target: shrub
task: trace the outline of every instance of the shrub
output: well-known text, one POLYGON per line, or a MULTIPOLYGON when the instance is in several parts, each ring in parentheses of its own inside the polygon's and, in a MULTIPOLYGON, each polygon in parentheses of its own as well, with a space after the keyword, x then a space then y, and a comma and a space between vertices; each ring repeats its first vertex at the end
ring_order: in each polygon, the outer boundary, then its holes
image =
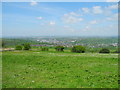
POLYGON ((72 48, 72 52, 83 53, 85 52, 85 47, 80 45, 76 46, 73 46, 72 48))
POLYGON ((110 50, 105 48, 104 48, 100 50, 99 53, 110 53, 110 50))
POLYGON ((118 50, 117 50, 112 53, 120 53, 120 51, 118 50))
POLYGON ((22 46, 21 45, 17 45, 15 48, 15 50, 22 50, 22 46))
POLYGON ((63 51, 64 50, 64 46, 57 46, 55 47, 56 51, 63 51))
POLYGON ((48 47, 41 47, 41 51, 49 51, 48 47))
POLYGON ((2 41, 2 47, 4 48, 6 44, 5 43, 2 39, 1 43, 2 41))
POLYGON ((28 50, 32 48, 31 47, 29 43, 25 43, 27 44, 24 44, 24 50, 28 50))

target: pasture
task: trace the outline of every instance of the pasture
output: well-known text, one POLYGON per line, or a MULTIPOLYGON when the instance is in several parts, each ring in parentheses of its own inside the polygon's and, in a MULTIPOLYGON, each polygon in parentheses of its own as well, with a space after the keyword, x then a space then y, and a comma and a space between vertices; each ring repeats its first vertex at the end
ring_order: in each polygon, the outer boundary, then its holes
POLYGON ((118 77, 118 54, 108 54, 88 53, 80 53, 63 52, 47 51, 49 52, 43 51, 5 51, 7 52, 3 52, 2 59, 3 58, 2 62, 3 68, 3 88, 117 88, 118 86, 118 81, 117 83, 118 77))

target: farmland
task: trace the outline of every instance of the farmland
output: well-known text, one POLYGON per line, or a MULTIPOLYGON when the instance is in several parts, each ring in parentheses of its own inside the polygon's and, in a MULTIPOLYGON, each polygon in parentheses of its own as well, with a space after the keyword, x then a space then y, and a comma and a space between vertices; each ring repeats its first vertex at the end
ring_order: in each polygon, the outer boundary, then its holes
POLYGON ((3 50, 2 55, 2 67, 3 65, 2 73, 3 77, 2 78, 2 84, 3 88, 117 88, 118 86, 118 53, 114 52, 117 50, 118 46, 118 42, 117 37, 96 37, 98 38, 92 37, 88 38, 84 37, 33 37, 29 38, 4 38, 2 39, 3 49, 5 49, 9 49, 5 51, 3 50), (81 45, 85 47, 86 48, 85 53, 79 53, 71 52, 72 47, 76 45, 81 45), (31 45, 31 49, 29 50, 15 50, 16 45, 20 45, 23 47, 25 43, 29 43, 31 45), (110 50, 110 53, 106 54, 100 54, 99 52, 102 48, 106 48, 110 50), (55 46, 60 45, 64 46, 64 51, 56 51, 55 46), (40 50, 42 47, 46 47, 50 50, 44 51, 40 50), (12 49, 13 50, 9 50, 11 47, 12 49))
POLYGON ((42 51, 36 50, 38 51, 7 51, 3 52, 3 84, 3 88, 51 88, 117 88, 118 86, 118 81, 117 83, 118 77, 118 54, 114 54, 112 53, 108 54, 90 53, 72 53, 66 50, 67 51, 61 52, 57 52, 53 50, 49 51, 42 51))

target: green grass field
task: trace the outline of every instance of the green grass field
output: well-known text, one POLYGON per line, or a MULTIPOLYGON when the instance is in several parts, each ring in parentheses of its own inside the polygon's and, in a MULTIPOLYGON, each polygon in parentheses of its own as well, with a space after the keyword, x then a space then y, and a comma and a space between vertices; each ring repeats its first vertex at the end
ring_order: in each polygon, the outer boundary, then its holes
POLYGON ((62 52, 48 51, 49 52, 41 51, 5 51, 7 52, 3 52, 3 62, 2 60, 3 66, 3 88, 117 88, 118 86, 118 55, 116 54, 107 54, 89 53, 85 53, 79 54, 81 53, 62 52))

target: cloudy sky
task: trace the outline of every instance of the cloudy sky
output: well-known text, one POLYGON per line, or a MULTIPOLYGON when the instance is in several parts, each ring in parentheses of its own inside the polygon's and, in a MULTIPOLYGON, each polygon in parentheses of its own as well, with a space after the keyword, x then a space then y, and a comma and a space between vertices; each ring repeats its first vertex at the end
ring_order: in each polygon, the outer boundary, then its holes
POLYGON ((36 2, 35 1, 31 2, 6 2, 2 3, 2 12, 3 18, 2 22, 3 26, 3 36, 117 36, 118 32, 118 4, 114 2, 95 2, 97 3, 89 2, 43 2, 36 2))

